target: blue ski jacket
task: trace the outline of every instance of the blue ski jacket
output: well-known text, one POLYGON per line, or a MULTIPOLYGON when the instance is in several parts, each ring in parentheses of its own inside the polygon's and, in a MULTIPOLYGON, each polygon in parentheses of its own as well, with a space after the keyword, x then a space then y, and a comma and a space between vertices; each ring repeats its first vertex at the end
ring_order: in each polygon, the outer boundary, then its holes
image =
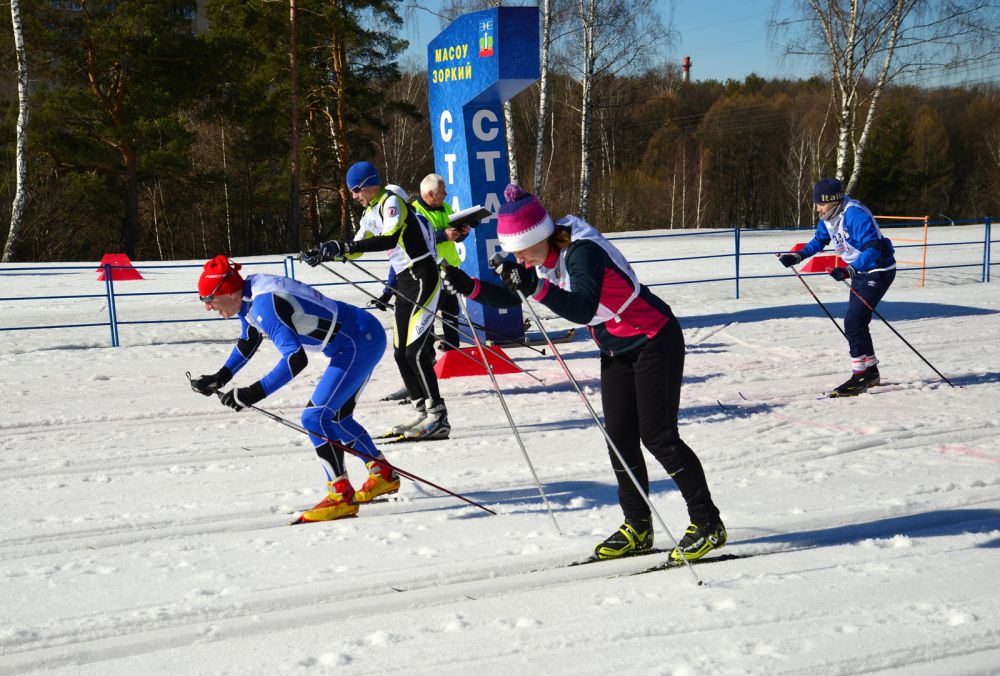
POLYGON ((242 325, 242 333, 224 366, 234 375, 242 369, 254 354, 265 336, 270 338, 282 356, 273 369, 258 381, 267 397, 293 379, 308 363, 306 351, 318 351, 330 358, 353 336, 347 335, 362 324, 353 320, 355 313, 363 311, 349 304, 328 298, 309 285, 290 278, 266 274, 253 274, 246 278, 243 291, 243 301, 238 316, 242 325), (346 324, 351 330, 341 330, 346 324))

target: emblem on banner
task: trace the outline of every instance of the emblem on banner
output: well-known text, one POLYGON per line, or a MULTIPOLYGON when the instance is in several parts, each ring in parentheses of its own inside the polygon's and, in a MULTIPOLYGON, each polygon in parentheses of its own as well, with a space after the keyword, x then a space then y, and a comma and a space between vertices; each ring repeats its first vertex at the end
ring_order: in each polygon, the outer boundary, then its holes
POLYGON ((494 32, 493 21, 480 22, 479 53, 479 57, 488 57, 494 54, 493 44, 494 40, 493 32, 494 32))

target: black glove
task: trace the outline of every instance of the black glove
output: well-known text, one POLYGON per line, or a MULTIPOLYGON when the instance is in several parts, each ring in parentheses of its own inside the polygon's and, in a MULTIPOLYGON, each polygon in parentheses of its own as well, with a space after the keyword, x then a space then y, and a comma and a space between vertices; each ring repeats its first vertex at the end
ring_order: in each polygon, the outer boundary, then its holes
POLYGON ((225 393, 221 396, 221 402, 225 405, 237 411, 241 411, 246 407, 254 405, 266 397, 262 386, 258 382, 246 388, 237 388, 225 393))
POLYGON ((527 268, 517 263, 508 260, 504 260, 499 266, 497 272, 506 287, 514 293, 520 292, 527 296, 535 294, 538 284, 538 278, 534 269, 527 268))
POLYGON ((380 296, 379 298, 370 300, 367 306, 375 308, 381 311, 387 311, 389 307, 388 301, 392 299, 393 294, 387 291, 380 296))
POLYGON ((322 262, 331 261, 337 259, 343 259, 346 255, 354 252, 355 248, 355 242, 343 242, 334 240, 323 243, 316 249, 310 251, 302 257, 302 261, 314 268, 322 262))
POLYGON ((444 289, 450 294, 468 296, 475 290, 475 280, 459 268, 449 265, 445 265, 441 267, 440 273, 444 289))
POLYGON ((190 379, 191 386, 194 391, 206 396, 210 396, 227 384, 232 378, 232 374, 228 368, 222 367, 217 373, 209 375, 202 375, 197 378, 190 379))
POLYGON ((831 277, 838 281, 843 281, 849 278, 852 279, 857 273, 854 267, 848 266, 846 267, 835 267, 830 270, 829 273, 831 277))
POLYGON ((803 260, 801 254, 793 252, 789 252, 778 255, 778 257, 781 264, 787 268, 797 264, 803 260))

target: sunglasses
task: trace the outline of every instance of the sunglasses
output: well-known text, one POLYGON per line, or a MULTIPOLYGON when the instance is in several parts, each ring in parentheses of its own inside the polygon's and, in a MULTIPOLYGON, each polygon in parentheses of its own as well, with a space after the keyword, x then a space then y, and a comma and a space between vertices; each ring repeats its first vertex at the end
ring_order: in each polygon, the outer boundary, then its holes
POLYGON ((363 188, 364 188, 366 183, 367 183, 375 177, 368 176, 370 177, 365 178, 361 183, 354 187, 350 187, 349 189, 352 194, 356 194, 360 193, 363 188))
POLYGON ((219 282, 209 295, 203 296, 199 295, 199 300, 204 303, 209 304, 213 302, 217 293, 224 283, 234 272, 234 270, 230 270, 222 276, 219 282))

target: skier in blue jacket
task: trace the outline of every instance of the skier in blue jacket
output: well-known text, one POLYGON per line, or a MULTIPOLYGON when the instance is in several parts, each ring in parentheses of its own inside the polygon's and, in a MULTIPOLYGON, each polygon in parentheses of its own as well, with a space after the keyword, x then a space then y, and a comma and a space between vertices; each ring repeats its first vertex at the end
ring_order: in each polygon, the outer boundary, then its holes
POLYGON ((813 190, 813 199, 819 219, 813 239, 800 251, 780 254, 779 260, 786 267, 792 266, 821 251, 832 242, 838 255, 848 266, 831 268, 829 274, 838 281, 850 279, 852 288, 844 321, 844 330, 848 339, 852 366, 852 376, 831 393, 831 397, 855 396, 880 383, 878 364, 869 327, 872 317, 872 312, 892 284, 896 273, 896 263, 891 242, 882 233, 870 210, 858 201, 845 194, 841 182, 836 179, 823 179, 816 183, 813 190))
POLYGON ((198 283, 199 297, 208 311, 216 311, 224 318, 239 317, 243 332, 221 370, 190 380, 193 389, 209 397, 225 386, 248 362, 267 335, 281 354, 281 359, 268 374, 248 386, 230 390, 221 396, 222 403, 238 411, 257 403, 291 381, 307 364, 306 351, 319 352, 329 363, 301 417, 303 428, 353 448, 370 460, 365 464, 370 474, 359 492, 353 491, 344 462, 344 451, 321 437, 309 434, 327 477, 328 496, 301 516, 299 522, 327 521, 357 515, 359 503, 369 502, 378 496, 397 492, 401 481, 366 431, 352 416, 356 403, 386 348, 385 332, 378 321, 366 312, 347 303, 329 299, 310 286, 289 278, 266 274, 248 275, 245 280, 239 273, 241 266, 221 255, 207 262, 198 283))

